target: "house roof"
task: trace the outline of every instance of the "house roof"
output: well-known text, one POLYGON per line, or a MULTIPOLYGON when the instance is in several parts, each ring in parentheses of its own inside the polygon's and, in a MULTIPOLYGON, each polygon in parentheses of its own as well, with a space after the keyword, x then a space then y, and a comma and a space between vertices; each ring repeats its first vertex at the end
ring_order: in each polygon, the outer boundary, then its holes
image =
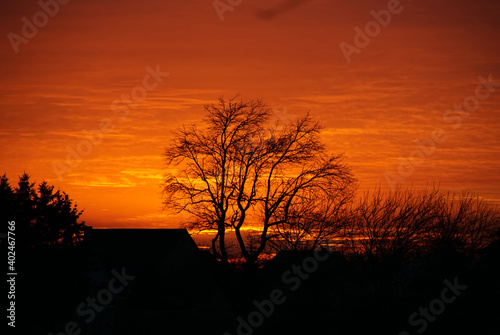
POLYGON ((187 257, 199 252, 198 248, 186 229, 88 229, 85 233, 85 245, 91 252, 96 253, 105 266, 112 267, 126 266, 139 269, 154 268, 162 265, 167 258, 172 258, 172 254, 176 253, 174 258, 187 257))
POLYGON ((197 247, 186 229, 89 229, 86 233, 87 241, 93 245, 110 246, 126 246, 129 248, 136 248, 141 247, 159 249, 166 251, 170 250, 179 242, 184 242, 196 248, 197 247))

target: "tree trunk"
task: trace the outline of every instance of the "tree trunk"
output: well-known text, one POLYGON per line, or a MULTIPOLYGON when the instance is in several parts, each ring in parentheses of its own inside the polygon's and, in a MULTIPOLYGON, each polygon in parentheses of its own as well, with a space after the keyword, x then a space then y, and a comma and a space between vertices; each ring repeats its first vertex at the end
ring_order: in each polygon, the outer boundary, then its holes
POLYGON ((227 264, 228 263, 228 259, 226 250, 225 245, 225 232, 224 227, 220 228, 219 229, 219 243, 220 255, 220 259, 223 263, 227 264))

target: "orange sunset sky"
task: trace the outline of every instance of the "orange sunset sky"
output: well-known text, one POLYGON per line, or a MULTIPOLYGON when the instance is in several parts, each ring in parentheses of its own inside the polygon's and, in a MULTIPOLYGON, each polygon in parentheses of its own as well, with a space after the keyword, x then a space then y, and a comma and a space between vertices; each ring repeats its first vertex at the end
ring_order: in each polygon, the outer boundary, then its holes
POLYGON ((380 183, 385 189, 387 172, 397 175, 401 159, 408 159, 418 147, 417 141, 429 140, 441 128, 440 143, 419 162, 413 158, 414 171, 397 180, 402 187, 439 183, 442 191, 468 189, 492 201, 500 201, 500 43, 500 1, 487 0, 405 0, 391 5, 390 22, 371 26, 369 41, 355 40, 355 27, 364 31, 367 23, 375 20, 370 11, 388 10, 388 1, 348 0, 344 1, 324 0, 219 1, 231 9, 219 14, 210 0, 182 1, 158 0, 129 1, 117 0, 65 0, 55 8, 55 0, 46 0, 53 15, 36 14, 42 10, 36 0, 2 1, 0 8, 0 117, 0 173, 6 173, 13 185, 25 170, 38 183, 45 180, 68 193, 85 212, 81 218, 94 227, 177 227, 183 217, 170 217, 162 209, 160 184, 164 170, 162 153, 174 130, 183 124, 201 123, 204 104, 215 102, 219 96, 231 97, 239 93, 243 99, 262 99, 274 109, 274 117, 286 121, 309 111, 324 127, 322 136, 330 151, 344 152, 362 190, 380 183), (88 150, 85 133, 98 131, 105 130, 80 160, 67 161, 68 150, 88 150), (145 92, 145 99, 130 99, 127 113, 121 99, 134 93, 137 98, 145 92), (25 27, 23 36, 23 25, 33 22, 33 15, 39 24, 36 34, 25 27), (158 68, 169 76, 147 77, 144 85, 144 76, 158 68), (348 44, 357 50, 346 57, 340 46, 348 44), (479 75, 494 82, 478 89, 479 75), (469 111, 453 111, 454 105, 462 105, 466 101, 469 111), (65 165, 64 173, 53 168, 65 165))

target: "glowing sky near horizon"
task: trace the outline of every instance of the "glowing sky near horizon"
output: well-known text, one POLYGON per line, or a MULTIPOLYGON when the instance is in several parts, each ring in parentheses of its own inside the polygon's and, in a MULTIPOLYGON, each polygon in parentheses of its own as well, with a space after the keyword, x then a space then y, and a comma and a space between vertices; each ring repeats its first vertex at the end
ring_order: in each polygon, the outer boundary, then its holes
POLYGON ((45 180, 68 193, 86 213, 81 218, 95 227, 177 227, 183 217, 169 217, 162 211, 160 183, 164 172, 162 153, 174 130, 181 125, 202 122, 204 104, 215 102, 220 95, 231 97, 239 93, 243 99, 262 99, 276 111, 275 117, 288 119, 308 112, 324 126, 322 136, 331 152, 344 152, 362 189, 379 184, 386 188, 385 171, 397 174, 401 156, 407 159, 417 147, 416 141, 429 140, 434 129, 441 128, 447 137, 400 185, 404 187, 437 184, 445 191, 468 189, 494 201, 500 201, 500 86, 455 129, 443 119, 443 113, 475 93, 479 75, 500 82, 500 1, 437 1, 425 0, 401 1, 402 10, 358 53, 353 53, 349 64, 339 46, 343 41, 354 46, 355 26, 363 29, 373 18, 370 12, 386 9, 388 1, 351 0, 347 1, 317 0, 298 2, 296 6, 282 6, 288 0, 258 1, 244 0, 220 20, 211 0, 185 2, 158 0, 133 1, 73 0, 59 8, 59 12, 25 44, 20 44, 17 55, 8 38, 9 33, 21 34, 24 16, 30 20, 41 9, 35 0, 0 4, 0 118, 0 173, 6 173, 13 184, 25 170, 37 182, 45 180), (58 179, 52 163, 65 164, 68 146, 74 149, 85 139, 84 131, 98 130, 102 119, 109 119, 115 130, 103 134, 102 138, 82 160, 58 179), (142 85, 148 67, 155 69, 157 65, 168 75, 122 119, 111 108, 111 103, 142 85), (282 7, 275 17, 264 19, 261 13, 282 7))

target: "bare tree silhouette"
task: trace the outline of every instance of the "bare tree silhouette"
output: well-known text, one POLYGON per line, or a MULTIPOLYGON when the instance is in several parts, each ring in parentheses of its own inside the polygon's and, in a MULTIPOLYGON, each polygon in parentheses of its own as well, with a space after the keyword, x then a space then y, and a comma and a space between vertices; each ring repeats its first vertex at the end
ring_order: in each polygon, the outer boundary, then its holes
POLYGON ((352 204, 356 189, 354 184, 345 179, 344 182, 333 185, 324 185, 324 188, 315 188, 300 190, 297 195, 297 200, 294 205, 289 211, 287 220, 282 220, 271 228, 271 231, 280 237, 270 241, 270 246, 277 252, 284 250, 313 250, 323 244, 329 244, 334 243, 345 236, 345 231, 352 222, 351 218, 352 204))
POLYGON ((469 191, 465 191, 459 194, 448 193, 440 198, 436 205, 436 209, 440 214, 428 237, 428 247, 430 251, 436 252, 449 251, 454 252, 458 251, 471 256, 475 256, 479 251, 491 243, 496 239, 495 233, 500 227, 500 214, 497 206, 482 199, 477 195, 469 191))
POLYGON ((390 193, 384 193, 378 188, 372 193, 367 191, 353 207, 352 215, 348 219, 350 223, 344 225, 346 232, 345 248, 347 252, 365 256, 369 260, 385 260, 390 259, 400 263, 405 261, 417 255, 433 253, 440 253, 444 251, 472 255, 492 242, 495 238, 495 233, 500 225, 499 209, 470 192, 465 192, 459 195, 453 193, 443 194, 437 188, 417 190, 410 189, 404 190, 398 189, 390 193))
POLYGON ((395 258, 399 261, 407 258, 416 253, 424 238, 429 231, 440 214, 436 209, 440 195, 438 189, 417 191, 396 189, 394 192, 386 194, 378 187, 373 194, 368 191, 362 196, 354 207, 351 225, 347 226, 348 231, 345 235, 350 236, 346 241, 348 246, 355 252, 366 256, 369 260, 395 258))
MULTIPOLYGON (((182 128, 176 134, 173 142, 164 150, 167 167, 164 188, 165 207, 179 212, 184 211, 191 213, 193 218, 188 224, 188 228, 202 230, 217 230, 212 243, 212 252, 221 260, 227 263, 226 234, 230 229, 235 233, 239 248, 248 265, 254 265, 269 240, 285 236, 287 230, 299 228, 306 220, 310 226, 315 219, 305 218, 306 212, 299 218, 297 209, 313 205, 315 196, 323 194, 330 202, 355 183, 349 169, 342 161, 342 155, 329 155, 319 138, 320 125, 307 114, 287 125, 269 124, 271 109, 260 100, 246 102, 221 98, 218 104, 205 105, 206 114, 205 127, 200 129, 196 126, 182 128), (260 233, 258 247, 253 240, 249 249, 242 232, 250 226, 259 228, 260 233)), ((319 226, 313 227, 307 226, 307 230, 326 230, 319 226)), ((310 214, 318 215, 320 208, 310 214)))

